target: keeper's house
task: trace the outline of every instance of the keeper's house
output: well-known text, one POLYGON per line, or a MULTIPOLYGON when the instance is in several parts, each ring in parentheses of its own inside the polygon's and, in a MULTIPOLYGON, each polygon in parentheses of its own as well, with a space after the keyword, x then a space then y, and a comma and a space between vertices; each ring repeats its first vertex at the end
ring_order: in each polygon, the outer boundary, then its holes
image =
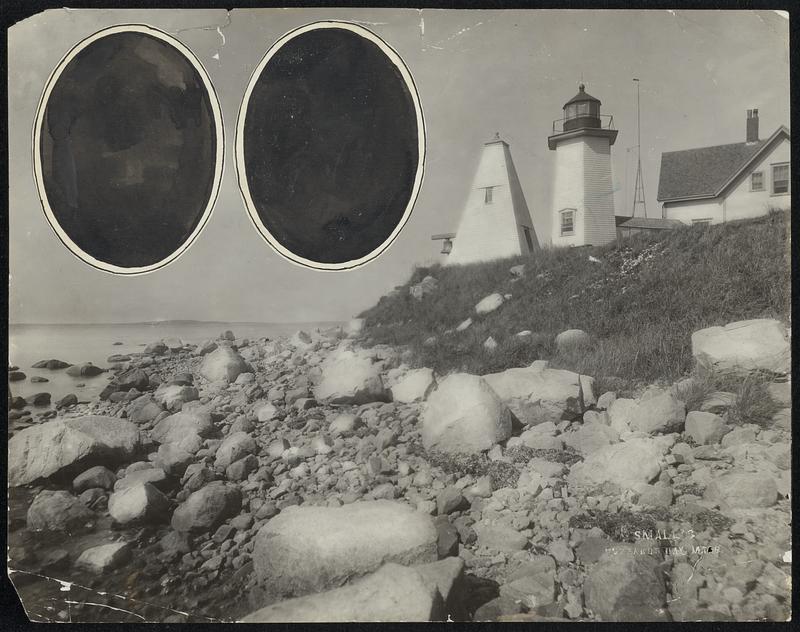
POLYGON ((758 109, 747 111, 747 133, 745 142, 662 153, 658 194, 657 199, 662 205, 662 218, 688 224, 701 223, 713 224, 763 215, 773 208, 790 209, 790 132, 782 125, 768 139, 760 140, 758 128, 758 109))

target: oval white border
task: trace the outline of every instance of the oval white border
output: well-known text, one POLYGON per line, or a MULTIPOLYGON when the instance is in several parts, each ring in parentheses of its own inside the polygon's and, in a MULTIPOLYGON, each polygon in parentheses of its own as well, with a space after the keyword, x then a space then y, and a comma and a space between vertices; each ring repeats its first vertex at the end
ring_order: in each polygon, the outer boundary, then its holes
POLYGON ((39 197, 49 224, 63 244, 77 257, 94 268, 114 274, 131 276, 145 274, 163 267, 176 260, 190 247, 207 223, 217 198, 222 180, 224 161, 224 124, 218 98, 207 72, 203 65, 190 49, 177 39, 156 28, 141 24, 125 24, 106 28, 96 32, 78 43, 61 59, 48 79, 39 102, 34 123, 32 144, 33 154, 34 175, 39 197), (137 32, 152 36, 170 45, 183 55, 196 70, 202 80, 208 94, 215 126, 216 140, 216 151, 214 177, 208 201, 201 217, 193 231, 179 247, 166 258, 149 266, 131 267, 122 267, 98 260, 80 248, 66 233, 57 220, 48 200, 43 181, 40 146, 42 125, 46 106, 53 88, 66 67, 79 52, 101 38, 120 32, 137 32))
POLYGON ((423 113, 417 89, 410 72, 398 53, 376 34, 358 24, 344 21, 326 20, 308 24, 288 32, 272 45, 253 72, 249 81, 238 113, 235 140, 235 162, 239 187, 249 216, 256 229, 272 248, 282 256, 297 265, 318 270, 344 270, 357 268, 376 258, 385 251, 396 238, 407 222, 417 199, 423 179, 426 148, 426 139, 423 113), (418 161, 414 184, 404 214, 386 240, 366 255, 358 259, 337 263, 326 263, 309 260, 294 253, 282 245, 263 224, 253 202, 247 181, 244 160, 244 128, 246 113, 251 94, 266 65, 285 43, 297 36, 310 31, 324 28, 334 28, 352 31, 376 44, 400 72, 411 95, 416 114, 418 135, 418 161))

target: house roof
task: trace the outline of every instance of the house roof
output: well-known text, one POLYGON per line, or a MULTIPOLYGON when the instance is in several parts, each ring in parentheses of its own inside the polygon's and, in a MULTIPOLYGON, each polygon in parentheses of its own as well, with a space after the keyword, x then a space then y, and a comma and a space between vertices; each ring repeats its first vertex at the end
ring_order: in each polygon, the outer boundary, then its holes
POLYGON ((664 201, 716 197, 760 155, 777 138, 783 134, 789 137, 789 130, 782 125, 768 139, 749 143, 744 142, 662 153, 657 201, 664 201))
POLYGON ((616 216, 617 226, 623 228, 661 229, 670 229, 682 225, 682 221, 671 219, 632 217, 628 218, 623 216, 616 216))

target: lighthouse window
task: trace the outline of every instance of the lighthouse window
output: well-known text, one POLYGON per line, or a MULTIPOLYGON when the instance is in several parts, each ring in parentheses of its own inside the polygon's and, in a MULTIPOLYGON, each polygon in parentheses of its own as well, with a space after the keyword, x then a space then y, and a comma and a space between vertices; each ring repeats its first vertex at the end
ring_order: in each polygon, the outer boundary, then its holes
POLYGON ((567 119, 575 118, 577 115, 577 104, 573 103, 566 106, 565 115, 567 119))
POLYGON ((493 200, 493 188, 495 187, 485 187, 484 192, 485 190, 485 204, 492 204, 493 200))
POLYGON ((753 172, 751 175, 751 191, 763 191, 764 189, 763 172, 759 171, 760 172, 753 172))
POLYGON ((561 212, 561 235, 565 236, 574 235, 574 209, 567 209, 562 211, 561 212))
POLYGON ((580 102, 582 103, 578 103, 578 115, 581 116, 589 115, 589 103, 587 102, 580 102))

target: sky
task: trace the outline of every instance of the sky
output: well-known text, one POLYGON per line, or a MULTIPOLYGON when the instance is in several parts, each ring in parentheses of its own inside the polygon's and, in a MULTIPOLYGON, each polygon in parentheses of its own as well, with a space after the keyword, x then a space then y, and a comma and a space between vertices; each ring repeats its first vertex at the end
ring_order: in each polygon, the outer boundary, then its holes
POLYGON ((619 134, 612 151, 616 214, 630 216, 636 170, 636 78, 640 78, 642 159, 648 216, 661 216, 656 198, 661 152, 744 141, 746 109, 759 108, 761 138, 790 122, 788 20, 772 11, 664 11, 361 9, 156 10, 85 10, 55 9, 33 16, 9 29, 9 318, 11 323, 111 323, 176 319, 240 322, 306 322, 350 319, 408 278, 414 266, 436 263, 441 243, 430 240, 432 234, 455 231, 485 141, 498 132, 508 142, 540 243, 549 240, 554 153, 546 147, 552 124, 583 79, 588 92, 602 101, 601 113, 613 115, 619 134), (36 193, 31 156, 31 132, 38 102, 50 73, 70 48, 99 29, 123 23, 144 23, 171 34, 191 49, 204 65, 219 96, 225 128, 225 166, 220 191, 210 219, 193 245, 169 266, 142 276, 122 277, 94 269, 69 253, 49 226, 36 193), (357 22, 375 32, 400 54, 415 80, 425 118, 427 151, 423 184, 410 219, 393 244, 374 261, 352 271, 321 271, 300 267, 277 255, 252 226, 237 188, 232 144, 239 105, 252 72, 270 46, 287 31, 324 18, 357 22))

